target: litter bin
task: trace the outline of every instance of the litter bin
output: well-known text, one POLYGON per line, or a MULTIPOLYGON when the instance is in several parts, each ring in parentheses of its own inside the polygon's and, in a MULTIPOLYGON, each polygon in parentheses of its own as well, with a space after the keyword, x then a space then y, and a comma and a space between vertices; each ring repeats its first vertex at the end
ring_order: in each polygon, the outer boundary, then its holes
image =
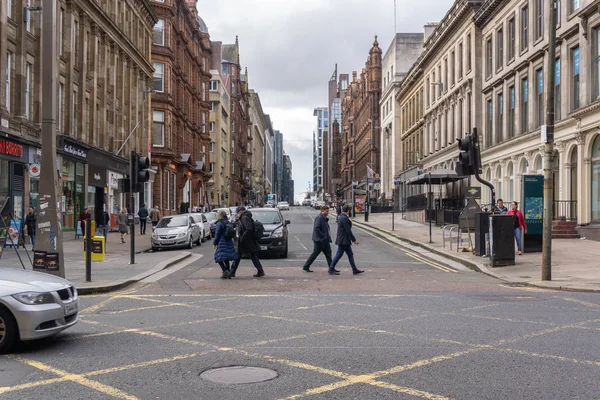
MULTIPOLYGON (((92 238, 91 261, 98 261, 103 262, 105 259, 105 236, 93 236, 92 238)), ((83 259, 86 260, 86 240, 84 240, 83 253, 83 259)))
POLYGON ((489 233, 489 219, 490 213, 481 212, 479 213, 475 213, 475 254, 478 256, 482 256, 486 254, 486 234, 489 233))
POLYGON ((515 265, 515 250, 514 227, 514 217, 511 215, 491 215, 489 218, 489 230, 490 252, 490 261, 492 267, 515 265))

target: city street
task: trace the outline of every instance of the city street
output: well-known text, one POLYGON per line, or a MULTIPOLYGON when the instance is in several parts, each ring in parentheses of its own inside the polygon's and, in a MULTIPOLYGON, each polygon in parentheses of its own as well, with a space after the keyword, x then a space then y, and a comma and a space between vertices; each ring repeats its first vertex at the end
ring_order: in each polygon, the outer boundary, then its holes
MULTIPOLYGON (((597 397, 599 392, 600 350, 597 344, 600 333, 600 295, 547 290, 507 285, 496 279, 451 263, 443 264, 369 234, 355 226, 354 233, 361 244, 353 247, 358 267, 367 272, 354 277, 345 256, 338 265, 341 275, 330 277, 322 254, 312 266, 313 274, 300 269, 310 253, 313 221, 319 211, 304 207, 294 207, 282 214, 289 220, 289 258, 262 260, 267 276, 257 279, 251 261, 244 258, 234 280, 220 280, 220 269, 213 261, 210 241, 193 250, 193 263, 189 259, 118 292, 80 297, 80 323, 54 338, 21 345, 13 355, 0 356, 0 397, 8 399, 295 399, 299 398, 330 399, 580 399, 597 397), (225 384, 208 381, 199 376, 207 369, 234 366, 262 367, 276 371, 277 377, 259 383, 225 384)), ((335 239, 335 216, 330 216, 332 235, 335 239)))

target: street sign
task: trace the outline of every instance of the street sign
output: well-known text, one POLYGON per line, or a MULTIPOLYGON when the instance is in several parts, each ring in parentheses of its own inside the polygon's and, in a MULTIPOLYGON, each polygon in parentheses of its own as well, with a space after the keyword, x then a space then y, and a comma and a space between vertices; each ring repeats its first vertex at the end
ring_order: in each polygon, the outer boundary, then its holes
POLYGON ((481 199, 481 188, 479 187, 470 187, 467 189, 467 193, 470 195, 468 196, 476 199, 481 199))
POLYGON ((352 184, 352 186, 357 186, 358 185, 358 181, 354 181, 353 179, 352 184))

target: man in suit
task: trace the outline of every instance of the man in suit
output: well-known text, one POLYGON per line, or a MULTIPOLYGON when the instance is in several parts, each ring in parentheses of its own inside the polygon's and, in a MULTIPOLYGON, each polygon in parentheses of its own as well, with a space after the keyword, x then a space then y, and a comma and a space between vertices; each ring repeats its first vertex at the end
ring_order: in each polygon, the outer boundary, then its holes
POLYGON ((342 213, 339 219, 336 240, 335 244, 338 245, 338 249, 332 263, 331 263, 328 271, 330 275, 338 275, 341 273, 334 268, 345 252, 347 255, 354 275, 362 274, 365 270, 360 270, 356 267, 352 249, 352 243, 358 245, 359 243, 354 236, 352 232, 352 223, 349 218, 350 206, 346 204, 343 206, 342 213))
POLYGON ((330 229, 328 222, 329 207, 325 205, 321 207, 321 213, 315 218, 312 238, 314 245, 313 252, 306 261, 302 269, 307 272, 313 272, 310 268, 311 265, 319 255, 322 252, 325 256, 329 267, 332 262, 331 254, 332 255, 330 243, 332 242, 331 238, 330 229))

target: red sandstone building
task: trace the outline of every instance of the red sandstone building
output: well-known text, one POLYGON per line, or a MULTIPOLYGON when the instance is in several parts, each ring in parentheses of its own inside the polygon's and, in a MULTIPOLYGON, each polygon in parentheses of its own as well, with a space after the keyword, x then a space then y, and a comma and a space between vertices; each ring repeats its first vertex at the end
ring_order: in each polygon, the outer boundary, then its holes
POLYGON ((208 130, 210 67, 211 48, 208 30, 202 19, 198 16, 196 0, 166 0, 151 2, 159 21, 154 29, 152 52, 154 71, 152 102, 152 113, 153 123, 151 149, 151 164, 155 173, 153 177, 153 206, 158 206, 162 215, 176 214, 188 208, 207 203, 205 185, 210 177, 207 166, 209 161, 207 157, 210 138, 208 130))

